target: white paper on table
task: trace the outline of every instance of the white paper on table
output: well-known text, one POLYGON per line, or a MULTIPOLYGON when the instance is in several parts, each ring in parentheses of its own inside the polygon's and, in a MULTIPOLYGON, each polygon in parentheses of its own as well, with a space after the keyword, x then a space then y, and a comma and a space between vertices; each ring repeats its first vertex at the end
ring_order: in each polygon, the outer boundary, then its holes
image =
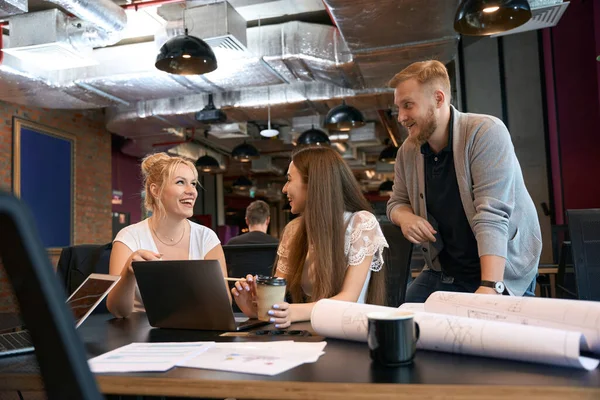
MULTIPOLYGON (((420 326, 420 337, 416 346, 422 349, 517 360, 586 369, 590 370, 598 367, 598 360, 580 356, 582 351, 587 351, 587 346, 581 333, 556 329, 522 325, 420 312, 415 312, 415 320, 420 326)), ((318 334, 325 336, 367 342, 367 321, 366 314, 376 311, 398 311, 394 308, 323 299, 315 304, 311 317, 312 328, 318 334)))
POLYGON ((403 310, 405 311, 420 312, 421 312, 425 311, 425 307, 424 303, 404 303, 399 307, 398 308, 403 310))
POLYGON ((166 371, 174 367, 178 362, 197 355, 207 350, 214 345, 214 342, 183 342, 181 343, 133 343, 119 348, 88 360, 89 367, 94 373, 115 372, 161 372, 166 371))
POLYGON ((279 341, 277 342, 237 342, 217 343, 207 351, 198 356, 176 364, 180 367, 211 369, 233 372, 266 375, 275 375, 286 371, 302 364, 316 361, 323 352, 326 342, 305 342, 279 341))
POLYGON ((494 296, 478 294, 446 292, 436 292, 431 294, 424 304, 426 312, 436 313, 518 324, 560 329, 582 333, 590 351, 600 355, 600 302, 562 299, 525 297, 507 296, 494 296))

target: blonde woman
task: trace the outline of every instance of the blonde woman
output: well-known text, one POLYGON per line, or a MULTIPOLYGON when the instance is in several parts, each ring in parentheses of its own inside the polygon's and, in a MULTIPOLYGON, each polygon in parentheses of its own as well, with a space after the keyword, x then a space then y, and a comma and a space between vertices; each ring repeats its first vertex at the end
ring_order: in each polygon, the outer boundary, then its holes
MULTIPOLYGON (((287 328, 293 322, 309 320, 315 301, 326 298, 363 303, 384 304, 385 288, 382 252, 388 245, 369 204, 364 197, 357 182, 348 166, 336 151, 328 147, 312 147, 302 149, 294 154, 288 170, 287 182, 283 189, 289 200, 292 213, 301 215, 288 224, 281 240, 276 263, 276 276, 287 278, 288 290, 294 304, 283 303, 274 305, 269 312, 277 328, 287 328)), ((237 282, 232 291, 236 303, 248 317, 256 317, 255 290, 255 278, 248 274, 245 281, 237 282)))
POLYGON ((146 194, 145 207, 152 212, 152 216, 136 224, 123 228, 117 235, 113 243, 110 262, 110 274, 121 275, 121 280, 109 294, 107 300, 107 308, 116 317, 127 317, 134 311, 145 311, 131 265, 132 261, 205 259, 219 261, 224 275, 227 276, 224 254, 218 237, 212 230, 188 220, 193 214, 193 209, 197 196, 198 177, 196 168, 192 163, 182 158, 170 156, 165 153, 157 153, 144 158, 141 166, 146 194))

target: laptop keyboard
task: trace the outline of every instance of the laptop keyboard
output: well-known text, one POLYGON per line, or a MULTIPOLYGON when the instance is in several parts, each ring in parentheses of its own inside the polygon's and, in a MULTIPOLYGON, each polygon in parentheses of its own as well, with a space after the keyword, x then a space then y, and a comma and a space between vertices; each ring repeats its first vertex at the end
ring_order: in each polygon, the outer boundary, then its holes
POLYGON ((25 330, 22 331, 0 334, 0 354, 12 354, 29 350, 33 348, 33 344, 29 332, 25 330))

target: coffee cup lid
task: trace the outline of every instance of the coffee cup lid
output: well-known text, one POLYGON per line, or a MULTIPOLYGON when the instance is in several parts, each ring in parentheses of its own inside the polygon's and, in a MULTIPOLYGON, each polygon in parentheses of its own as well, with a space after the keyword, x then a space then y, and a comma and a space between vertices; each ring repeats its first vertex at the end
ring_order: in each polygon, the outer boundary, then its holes
POLYGON ((271 285, 276 286, 285 286, 286 284, 286 280, 287 279, 278 277, 270 276, 264 276, 260 275, 256 278, 256 282, 259 284, 271 285))

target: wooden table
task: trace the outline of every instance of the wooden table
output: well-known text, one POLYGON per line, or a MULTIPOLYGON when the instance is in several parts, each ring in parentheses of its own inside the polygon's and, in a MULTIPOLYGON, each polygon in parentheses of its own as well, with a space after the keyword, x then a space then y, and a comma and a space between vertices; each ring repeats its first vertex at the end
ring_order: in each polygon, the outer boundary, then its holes
MULTIPOLYGON (((384 368, 371 363, 366 344, 346 341, 327 339, 326 353, 315 363, 302 365, 274 377, 186 368, 175 368, 165 373, 99 374, 97 380, 101 391, 105 394, 197 397, 252 399, 405 399, 411 398, 478 399, 522 398, 533 399, 600 399, 600 370, 586 371, 478 357, 464 356, 419 350, 412 366, 397 368, 384 368)), ((200 340, 245 341, 247 338, 222 338, 208 332, 151 329, 144 314, 135 314, 127 320, 110 320, 104 315, 92 315, 78 330, 91 357, 135 341, 187 341, 200 340)), ((32 354, 0 359, 0 391, 27 390, 43 390, 32 354)), ((308 323, 294 324, 293 329, 311 329, 308 323)), ((323 338, 313 336, 299 339, 317 341, 323 338)))

